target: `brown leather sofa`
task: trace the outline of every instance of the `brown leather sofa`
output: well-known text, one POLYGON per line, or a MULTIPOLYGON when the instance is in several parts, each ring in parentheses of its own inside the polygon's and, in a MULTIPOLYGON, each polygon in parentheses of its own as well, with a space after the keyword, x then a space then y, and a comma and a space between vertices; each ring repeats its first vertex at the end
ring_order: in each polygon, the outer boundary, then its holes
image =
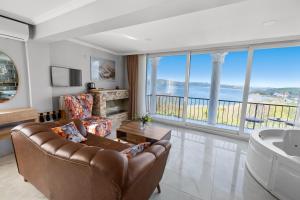
MULTIPOLYGON (((86 144, 76 143, 70 142, 51 132, 50 128, 59 125, 55 123, 25 123, 14 128, 11 134, 19 172, 24 178, 24 180, 31 183, 49 199, 60 200, 145 200, 149 198, 159 184, 163 174, 168 156, 171 146, 169 141, 160 141, 152 145, 143 152, 130 159, 119 152, 128 147, 128 145, 117 142, 89 134, 86 144)), ((82 128, 76 123, 78 129, 82 128)))

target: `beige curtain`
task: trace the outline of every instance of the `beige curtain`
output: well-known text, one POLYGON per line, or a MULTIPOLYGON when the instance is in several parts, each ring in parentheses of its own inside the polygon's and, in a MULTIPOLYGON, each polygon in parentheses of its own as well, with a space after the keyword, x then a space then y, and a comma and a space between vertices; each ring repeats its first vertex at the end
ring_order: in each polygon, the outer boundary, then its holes
POLYGON ((127 69, 128 77, 129 101, 129 105, 128 116, 131 120, 135 118, 137 113, 137 102, 138 84, 138 55, 129 55, 131 56, 127 56, 127 69))

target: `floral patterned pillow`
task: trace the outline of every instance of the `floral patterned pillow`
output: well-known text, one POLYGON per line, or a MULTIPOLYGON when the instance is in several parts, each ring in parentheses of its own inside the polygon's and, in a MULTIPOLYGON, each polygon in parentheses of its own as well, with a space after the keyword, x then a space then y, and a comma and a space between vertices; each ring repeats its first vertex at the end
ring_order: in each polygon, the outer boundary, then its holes
POLYGON ((73 121, 69 123, 62 126, 52 128, 52 131, 56 134, 70 141, 78 143, 88 140, 86 138, 82 136, 75 125, 73 121))
POLYGON ((126 155, 128 159, 135 157, 137 154, 143 152, 144 150, 145 149, 150 146, 150 142, 144 142, 146 143, 141 143, 133 146, 126 149, 121 152, 122 153, 126 155))

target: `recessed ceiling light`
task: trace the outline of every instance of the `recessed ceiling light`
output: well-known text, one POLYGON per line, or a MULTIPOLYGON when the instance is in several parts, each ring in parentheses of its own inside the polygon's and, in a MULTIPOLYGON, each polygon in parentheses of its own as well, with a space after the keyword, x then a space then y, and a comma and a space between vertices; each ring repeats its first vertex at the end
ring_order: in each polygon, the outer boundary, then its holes
POLYGON ((267 26, 271 26, 277 23, 277 20, 269 20, 262 23, 264 24, 262 25, 267 26))
POLYGON ((123 36, 129 39, 134 40, 140 40, 138 38, 128 35, 124 34, 123 36))

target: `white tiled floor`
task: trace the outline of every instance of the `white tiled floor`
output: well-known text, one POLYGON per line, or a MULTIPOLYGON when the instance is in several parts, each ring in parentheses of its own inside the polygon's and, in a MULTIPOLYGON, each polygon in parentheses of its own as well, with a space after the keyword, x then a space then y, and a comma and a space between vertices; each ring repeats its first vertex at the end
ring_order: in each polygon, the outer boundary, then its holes
POLYGON ((186 129, 173 127, 172 137, 171 141, 172 147, 165 173, 162 181, 163 191, 162 195, 153 195, 153 199, 179 199, 224 200, 269 200, 276 199, 256 182, 249 173, 245 166, 246 155, 248 144, 242 141, 230 139, 219 136, 208 134, 186 129))
MULTIPOLYGON (((161 183, 162 193, 158 194, 155 190, 150 200, 194 200, 198 199, 203 200, 272 200, 276 199, 260 186, 251 176, 245 166, 245 162, 247 149, 247 143, 242 141, 230 139, 218 136, 180 128, 161 125, 173 129, 171 141, 172 145, 171 151, 163 179, 161 183)), ((16 165, 13 156, 8 156, 0 159, 0 199, 7 200, 21 199, 26 200, 44 199, 43 195, 38 192, 35 188, 28 183, 23 182, 22 177, 18 175, 16 165)))

